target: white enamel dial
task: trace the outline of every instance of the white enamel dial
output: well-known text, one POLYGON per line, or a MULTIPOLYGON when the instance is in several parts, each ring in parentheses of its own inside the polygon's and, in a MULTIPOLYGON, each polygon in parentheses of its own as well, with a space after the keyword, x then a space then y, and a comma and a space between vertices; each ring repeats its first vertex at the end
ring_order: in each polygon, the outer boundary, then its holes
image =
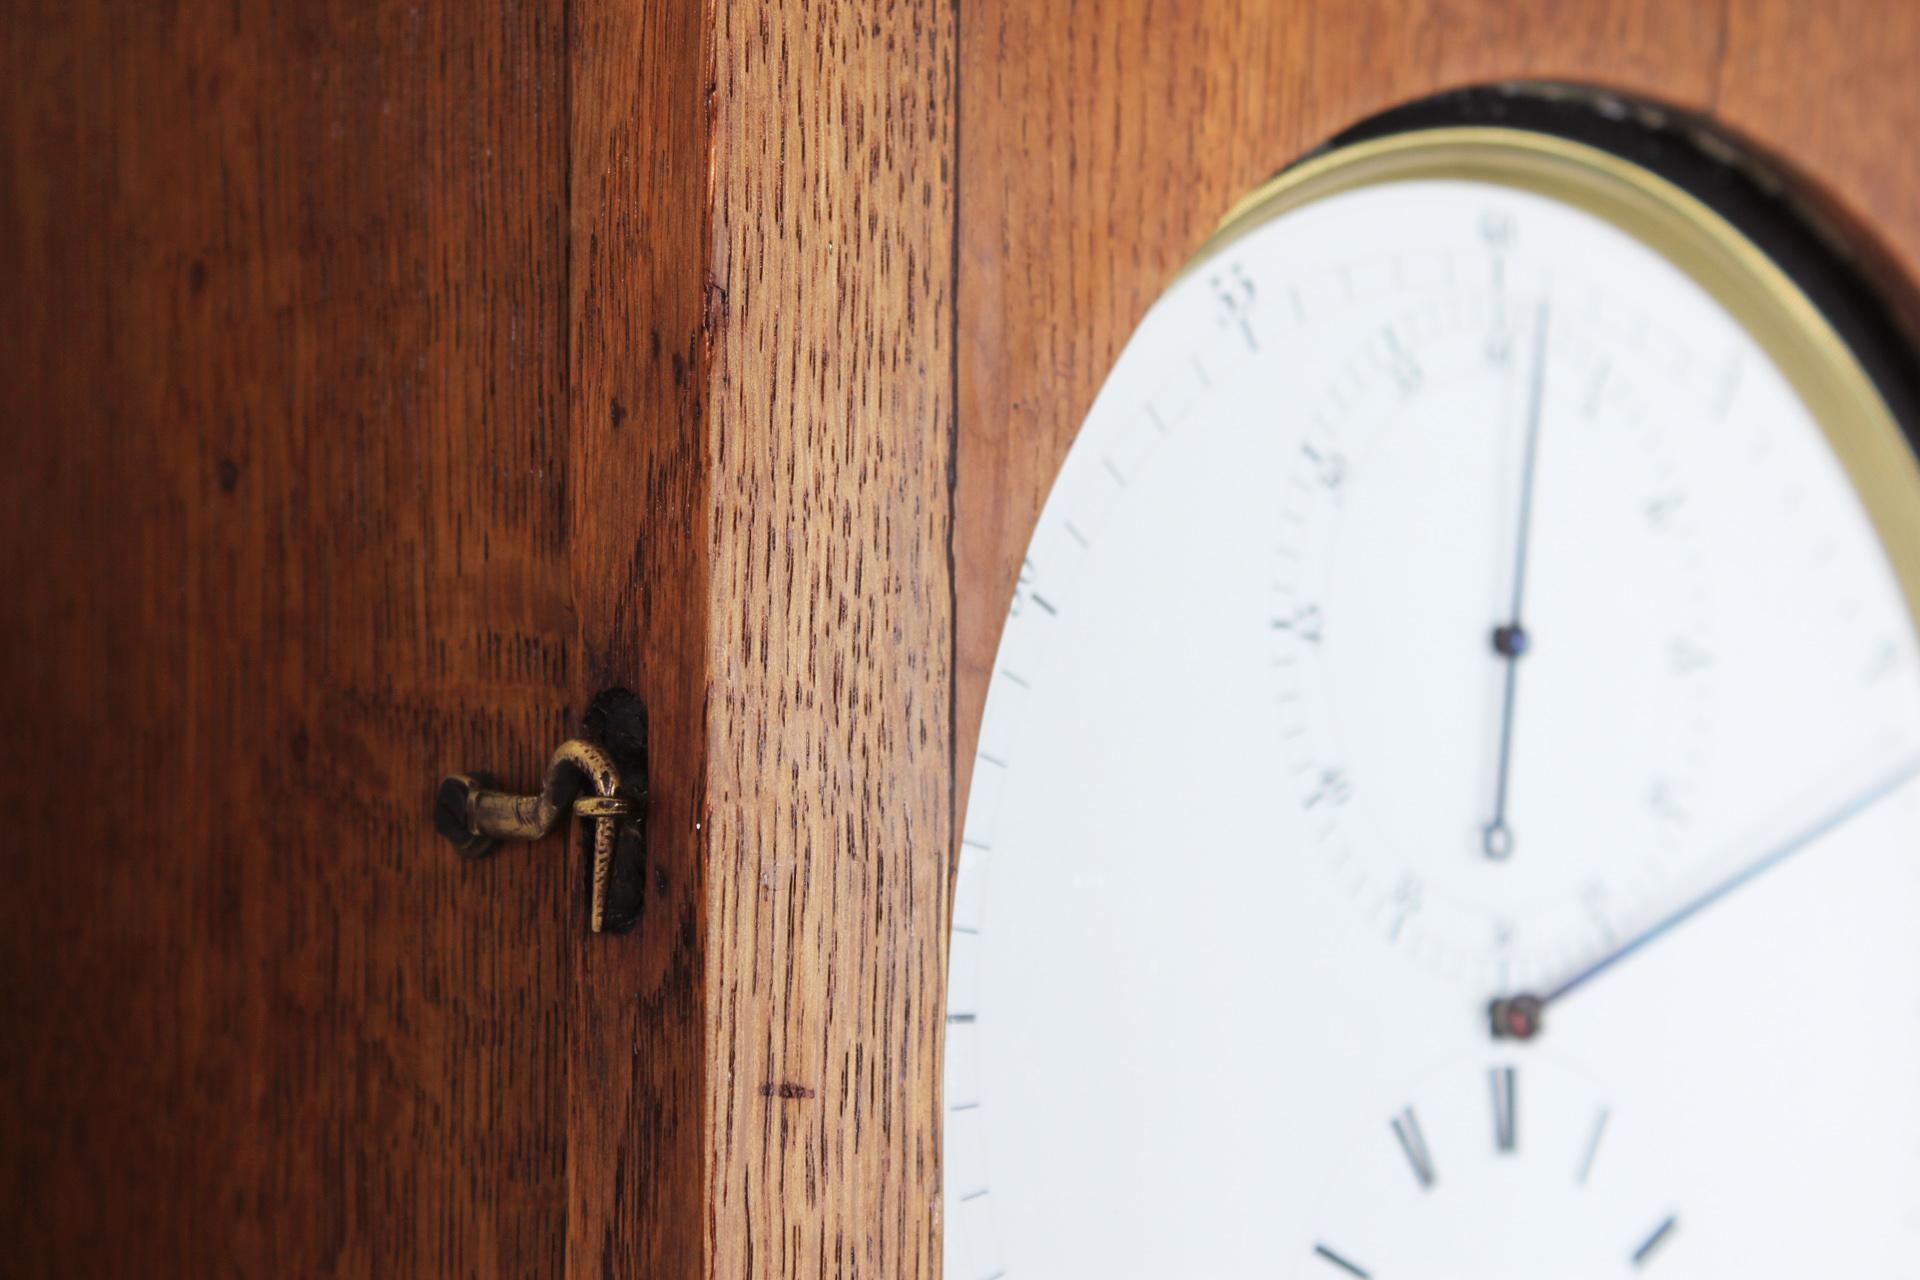
POLYGON ((1092 409, 1040 517, 997 655, 968 805, 954 903, 944 1092, 945 1274, 949 1280, 1165 1277, 1895 1276, 1920 1274, 1920 927, 1920 652, 1900 582, 1822 426, 1743 325, 1668 259, 1598 216, 1540 194, 1474 180, 1376 182, 1302 205, 1239 236, 1188 272, 1147 315, 1092 409), (1551 997, 1539 1036, 1495 1040, 1488 1003, 1520 992, 1551 997), (1556 990, 1665 920, 1657 936, 1559 996, 1556 990))

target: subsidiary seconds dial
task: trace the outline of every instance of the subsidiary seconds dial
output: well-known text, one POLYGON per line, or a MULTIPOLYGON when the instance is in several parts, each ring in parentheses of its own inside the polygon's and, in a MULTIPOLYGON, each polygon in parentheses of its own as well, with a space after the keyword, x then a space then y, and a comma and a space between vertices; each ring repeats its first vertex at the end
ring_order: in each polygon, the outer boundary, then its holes
POLYGON ((1739 359, 1722 343, 1682 340, 1630 295, 1554 262, 1552 214, 1489 198, 1454 253, 1431 265, 1436 280, 1390 272, 1365 307, 1379 318, 1311 404, 1276 500, 1271 633, 1274 690, 1287 767, 1323 857, 1354 904, 1406 952, 1444 972, 1507 983, 1540 979, 1615 935, 1621 918, 1667 882, 1684 856, 1692 806, 1713 747, 1716 632, 1685 457, 1668 443, 1678 433, 1722 424, 1738 389, 1739 359))

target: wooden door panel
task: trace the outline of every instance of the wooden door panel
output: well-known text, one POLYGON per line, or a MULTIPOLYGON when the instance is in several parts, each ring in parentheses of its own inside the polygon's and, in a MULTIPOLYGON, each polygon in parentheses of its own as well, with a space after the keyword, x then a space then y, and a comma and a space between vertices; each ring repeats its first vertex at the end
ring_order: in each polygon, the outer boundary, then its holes
POLYGON ((436 768, 478 764, 530 779, 577 714, 580 678, 567 551, 564 32, 558 3, 509 6, 19 6, 4 26, 3 388, 9 459, 0 471, 6 673, 0 799, 11 816, 0 932, 7 1030, 0 1087, 1 1224, 14 1274, 538 1273, 558 1270, 563 1249, 567 944, 582 912, 559 857, 502 857, 479 878, 435 840, 423 815, 436 768))

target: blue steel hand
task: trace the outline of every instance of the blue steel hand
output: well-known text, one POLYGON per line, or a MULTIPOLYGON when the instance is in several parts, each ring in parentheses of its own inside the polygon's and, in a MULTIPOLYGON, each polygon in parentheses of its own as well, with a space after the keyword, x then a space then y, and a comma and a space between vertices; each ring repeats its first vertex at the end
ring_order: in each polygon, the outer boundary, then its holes
POLYGON ((1725 897, 1851 821, 1920 776, 1920 757, 1914 757, 1714 886, 1541 995, 1526 993, 1498 998, 1489 1003, 1489 1017, 1494 1038, 1529 1039, 1539 1032, 1545 1010, 1627 957, 1634 954, 1725 897))
POLYGON ((1517 695, 1518 662, 1530 643, 1522 618, 1529 553, 1539 435, 1543 409, 1549 310, 1545 299, 1539 305, 1536 316, 1515 536, 1509 620, 1491 633, 1494 649, 1505 661, 1501 724, 1492 819, 1483 826, 1483 851, 1489 859, 1503 860, 1511 855, 1514 841, 1507 814, 1517 695))

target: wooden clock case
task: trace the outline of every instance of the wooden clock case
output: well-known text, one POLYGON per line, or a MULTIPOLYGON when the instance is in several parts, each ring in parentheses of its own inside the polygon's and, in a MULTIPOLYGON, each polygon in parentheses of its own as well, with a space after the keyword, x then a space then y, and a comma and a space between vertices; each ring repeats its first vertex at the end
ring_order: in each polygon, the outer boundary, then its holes
POLYGON ((1142 312, 1239 194, 1355 119, 1450 86, 1528 76, 1600 84, 1708 113, 1784 159, 1904 277, 1920 266, 1919 10, 1868 0, 1563 0, 823 4, 534 0, 508 4, 139 5, 19 0, 0 30, 0 411, 9 453, 0 473, 0 807, 10 818, 0 940, 0 1228, 11 1274, 380 1274, 933 1277, 938 1269, 940 1018, 949 868, 996 633, 1033 518, 1092 395, 1142 312), (478 766, 527 785, 597 692, 617 684, 645 697, 653 725, 646 903, 636 933, 590 937, 578 836, 465 864, 435 837, 426 809, 440 773, 478 766))

